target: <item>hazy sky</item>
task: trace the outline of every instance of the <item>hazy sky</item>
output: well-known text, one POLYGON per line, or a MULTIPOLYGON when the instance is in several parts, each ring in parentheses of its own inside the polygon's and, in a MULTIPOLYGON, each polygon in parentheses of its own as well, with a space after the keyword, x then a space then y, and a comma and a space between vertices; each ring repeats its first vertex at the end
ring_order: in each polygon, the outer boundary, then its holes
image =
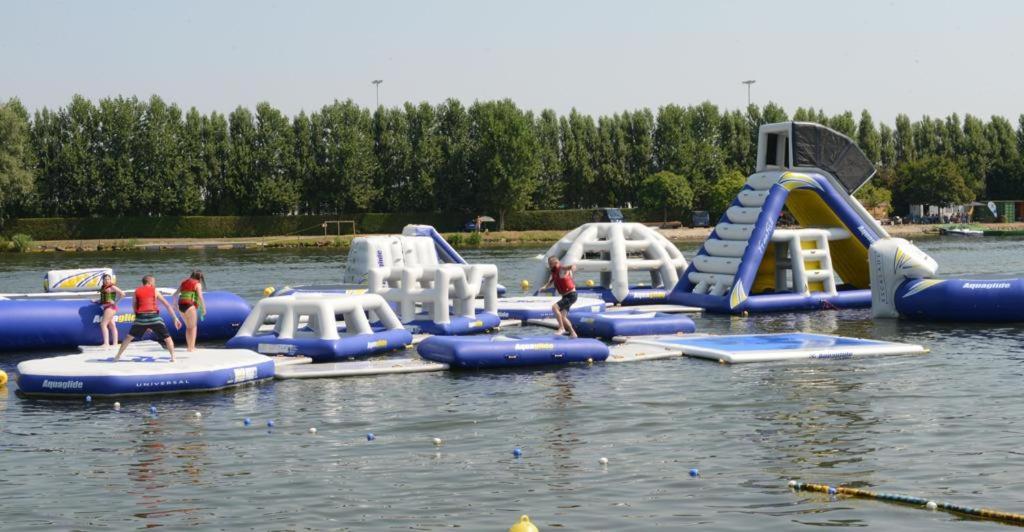
POLYGON ((896 114, 943 116, 952 112, 1016 117, 1024 111, 1024 66, 1024 2, 1006 1, 661 1, 382 1, 350 2, 276 1, 5 1, 0 9, 4 20, 0 34, 0 98, 17 96, 30 108, 63 106, 75 92, 94 99, 114 95, 159 95, 184 107, 224 111, 265 100, 291 114, 348 97, 365 106, 374 106, 373 79, 382 78, 381 103, 391 106, 402 102, 510 98, 525 108, 603 114, 670 103, 694 104, 707 100, 729 110, 746 105, 746 89, 739 81, 754 78, 753 101, 777 101, 790 112, 798 106, 816 106, 830 113, 868 108, 877 119, 891 121, 896 114))

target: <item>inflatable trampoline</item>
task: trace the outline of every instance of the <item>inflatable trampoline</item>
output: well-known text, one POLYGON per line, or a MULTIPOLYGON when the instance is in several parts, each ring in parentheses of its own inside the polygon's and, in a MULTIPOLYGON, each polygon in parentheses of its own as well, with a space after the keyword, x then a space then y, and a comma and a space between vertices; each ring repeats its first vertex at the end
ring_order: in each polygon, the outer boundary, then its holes
POLYGON ((172 364, 168 353, 156 342, 139 342, 131 345, 119 361, 113 362, 114 349, 88 349, 80 354, 25 361, 18 364, 18 386, 20 393, 30 396, 79 397, 89 395, 94 397, 159 394, 220 390, 273 378, 275 369, 273 360, 247 350, 231 349, 198 349, 190 354, 181 348, 175 351, 176 360, 172 364))
POLYGON ((309 357, 315 362, 326 362, 366 356, 402 348, 412 343, 412 333, 404 328, 388 304, 379 295, 369 294, 345 296, 325 294, 297 293, 292 295, 266 298, 258 302, 235 336, 227 342, 227 347, 248 349, 264 354, 299 355, 309 357), (377 320, 378 327, 370 326, 370 316, 377 320))
POLYGON ((578 335, 585 337, 610 339, 617 336, 637 336, 664 335, 684 333, 692 333, 697 329, 692 319, 683 315, 652 312, 627 311, 623 312, 600 314, 584 313, 570 314, 569 318, 578 335))
POLYGON ((564 336, 545 336, 517 338, 504 336, 484 337, 447 337, 439 336, 428 338, 417 346, 417 350, 422 358, 449 365, 453 369, 468 369, 501 368, 544 365, 562 365, 576 362, 603 361, 609 357, 609 347, 598 340, 581 338, 571 339, 564 336))
MULTIPOLYGON (((44 298, 28 294, 0 296, 0 351, 47 349, 70 349, 82 345, 99 345, 102 341, 99 325, 102 313, 101 306, 95 303, 96 293, 85 292, 76 294, 46 294, 44 298)), ((210 291, 204 293, 206 316, 198 325, 198 341, 223 340, 234 336, 251 308, 241 297, 229 292, 210 291)), ((121 339, 127 334, 134 319, 131 297, 118 301, 118 311, 114 318, 121 339)), ((173 320, 160 305, 160 313, 175 341, 184 341, 184 328, 175 330, 173 320)), ((173 291, 161 289, 168 298, 173 291)))
MULTIPOLYGON (((532 319, 553 318, 552 306, 561 298, 554 296, 523 296, 517 297, 499 298, 497 302, 497 315, 501 318, 514 319, 524 321, 532 319)), ((606 303, 600 299, 580 297, 570 310, 571 313, 582 312, 600 313, 606 311, 606 303)), ((478 311, 482 311, 483 302, 478 302, 478 311)))
POLYGON ((676 336, 645 339, 630 339, 627 343, 675 348, 688 356, 710 359, 725 363, 741 363, 775 361, 798 359, 825 360, 843 360, 857 357, 891 355, 926 354, 928 350, 919 345, 806 333, 785 333, 781 334, 765 334, 680 337, 676 336))

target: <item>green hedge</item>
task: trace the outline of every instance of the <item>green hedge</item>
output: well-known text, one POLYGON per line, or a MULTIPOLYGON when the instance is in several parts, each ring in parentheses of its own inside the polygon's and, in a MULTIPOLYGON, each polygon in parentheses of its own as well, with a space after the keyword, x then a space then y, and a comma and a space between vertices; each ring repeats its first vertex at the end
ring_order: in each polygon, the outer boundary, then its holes
MULTIPOLYGON (((0 235, 7 237, 20 233, 31 235, 35 240, 116 239, 143 238, 220 238, 323 234, 322 222, 332 220, 355 220, 358 234, 399 233, 405 225, 413 223, 434 225, 439 231, 459 231, 469 217, 448 213, 409 213, 370 213, 317 216, 214 216, 95 218, 24 218, 15 220, 0 228, 0 235)), ((506 230, 570 230, 591 220, 593 209, 527 211, 509 214, 506 221, 506 230)), ((636 210, 622 209, 629 221, 645 221, 646 217, 636 210)), ((342 225, 342 234, 349 234, 350 226, 342 225)), ((337 230, 332 224, 327 232, 335 235, 337 230)))

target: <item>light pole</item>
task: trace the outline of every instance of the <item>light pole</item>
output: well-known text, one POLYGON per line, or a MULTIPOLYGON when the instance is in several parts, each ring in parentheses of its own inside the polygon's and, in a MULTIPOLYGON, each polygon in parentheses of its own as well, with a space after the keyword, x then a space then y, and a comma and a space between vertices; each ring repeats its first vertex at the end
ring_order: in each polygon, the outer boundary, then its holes
POLYGON ((747 86, 748 98, 748 108, 751 102, 751 85, 757 82, 755 81, 757 80, 746 80, 741 82, 741 83, 746 85, 747 86))
POLYGON ((376 79, 371 82, 375 85, 376 93, 376 102, 378 109, 380 105, 379 94, 379 86, 384 81, 380 79, 376 79))

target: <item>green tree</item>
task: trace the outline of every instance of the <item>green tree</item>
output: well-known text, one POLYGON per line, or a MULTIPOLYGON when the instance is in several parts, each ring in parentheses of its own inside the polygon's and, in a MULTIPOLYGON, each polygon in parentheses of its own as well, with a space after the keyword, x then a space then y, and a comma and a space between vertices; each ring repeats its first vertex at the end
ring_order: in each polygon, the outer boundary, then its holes
POLYGON ((409 170, 410 177, 403 197, 407 200, 401 206, 402 211, 433 210, 437 205, 433 191, 440 164, 440 148, 439 144, 437 114, 432 106, 424 102, 418 105, 404 104, 407 118, 409 142, 411 149, 409 170))
POLYGON ((718 179, 711 187, 706 200, 706 207, 712 220, 718 220, 726 211, 739 192, 742 190, 746 183, 746 178, 743 172, 734 169, 727 172, 718 179))
POLYGON ((411 171, 410 167, 412 150, 409 140, 408 123, 404 110, 400 108, 386 108, 380 105, 373 114, 375 154, 378 162, 375 181, 378 194, 374 207, 382 212, 397 212, 401 206, 410 202, 404 196, 407 192, 411 171))
POLYGON ((4 104, 0 104, 0 226, 12 215, 25 207, 25 201, 31 193, 34 180, 32 166, 33 154, 31 148, 30 130, 27 113, 18 100, 13 99, 4 104))
POLYGON ((534 208, 543 209, 554 209, 559 207, 563 204, 564 186, 562 170, 559 123, 558 118, 553 110, 545 109, 534 122, 535 135, 538 141, 538 155, 540 167, 540 172, 538 178, 538 185, 534 192, 530 203, 534 208))
POLYGON ((964 171, 964 179, 968 186, 977 194, 983 193, 985 185, 985 176, 988 172, 991 160, 991 146, 985 132, 984 122, 978 118, 968 114, 964 118, 964 154, 959 158, 964 171))
POLYGON ((444 211, 458 212, 468 215, 472 214, 473 200, 475 192, 475 186, 470 177, 468 154, 470 146, 469 135, 469 117, 466 109, 458 100, 449 99, 438 106, 436 110, 437 122, 436 134, 439 160, 434 183, 434 195, 438 208, 444 211))
POLYGON ((228 186, 229 170, 231 153, 229 127, 228 121, 225 115, 212 111, 208 118, 204 117, 201 121, 205 143, 203 156, 208 177, 203 193, 206 213, 224 213, 223 206, 229 196, 228 186))
POLYGON ((663 221, 668 221, 669 211, 675 215, 681 215, 692 206, 693 198, 693 193, 686 178, 680 175, 666 171, 662 171, 644 178, 640 191, 641 206, 646 209, 662 211, 663 221))
POLYGON ((373 127, 370 113, 350 100, 343 102, 336 101, 311 116, 313 135, 313 148, 316 159, 315 178, 308 181, 303 193, 306 202, 318 214, 367 211, 379 192, 373 185, 378 163, 374 153, 373 127))
POLYGON ((914 204, 945 206, 969 204, 975 197, 974 192, 967 184, 960 167, 955 161, 945 157, 931 155, 897 166, 892 193, 894 203, 900 208, 900 212, 907 212, 907 205, 914 204))
POLYGON ((901 163, 914 161, 917 157, 913 139, 912 126, 908 116, 904 114, 900 114, 896 116, 894 141, 896 157, 896 163, 901 163))
POLYGON ((614 115, 610 117, 600 117, 598 121, 598 146, 596 154, 597 185, 593 190, 592 199, 596 204, 615 206, 624 205, 627 200, 628 192, 628 152, 620 115, 614 115))
POLYGON ((294 173, 295 166, 294 157, 294 134, 289 120, 278 110, 265 101, 256 106, 255 126, 251 182, 248 209, 250 213, 271 215, 290 214, 298 209, 301 182, 294 173))
POLYGON ((292 121, 292 127, 294 142, 293 165, 292 173, 296 179, 299 196, 299 204, 298 209, 300 213, 307 214, 312 212, 308 196, 302 192, 310 188, 310 183, 316 170, 316 161, 313 148, 313 133, 311 120, 305 112, 301 111, 292 121))
POLYGON ((597 206, 593 199, 593 188, 596 182, 596 172, 594 158, 597 141, 597 131, 592 118, 581 114, 572 108, 568 117, 562 117, 560 122, 562 153, 562 164, 566 189, 566 206, 575 208, 597 206))
POLYGON ((481 207, 498 213, 498 229, 503 231, 506 217, 509 212, 524 209, 536 185, 540 169, 536 140, 531 117, 522 111, 509 99, 491 102, 476 102, 469 110, 470 123, 469 134, 470 143, 469 166, 473 177, 487 193, 477 200, 481 207))
POLYGON ((874 163, 881 161, 881 141, 880 134, 874 125, 871 115, 867 110, 863 110, 861 114, 860 121, 857 127, 857 141, 859 146, 864 152, 867 157, 874 163))
POLYGON ((685 148, 690 132, 689 117, 686 109, 674 104, 670 104, 659 108, 656 121, 656 127, 654 135, 654 150, 657 169, 674 173, 682 173, 686 158, 685 148))
POLYGON ((892 205, 892 193, 887 189, 873 182, 869 182, 856 191, 854 195, 860 202, 863 205, 869 209, 874 209, 879 207, 892 205))
POLYGON ((228 116, 229 138, 229 148, 225 182, 218 206, 219 214, 251 214, 252 196, 250 192, 252 177, 257 174, 256 163, 256 129, 252 112, 240 105, 228 116))
POLYGON ((851 111, 846 111, 841 114, 837 115, 830 118, 827 125, 831 128, 853 139, 858 138, 857 131, 857 125, 851 111))
POLYGON ((883 123, 879 127, 879 136, 880 160, 883 166, 890 167, 896 165, 896 150, 894 132, 889 126, 883 123))

